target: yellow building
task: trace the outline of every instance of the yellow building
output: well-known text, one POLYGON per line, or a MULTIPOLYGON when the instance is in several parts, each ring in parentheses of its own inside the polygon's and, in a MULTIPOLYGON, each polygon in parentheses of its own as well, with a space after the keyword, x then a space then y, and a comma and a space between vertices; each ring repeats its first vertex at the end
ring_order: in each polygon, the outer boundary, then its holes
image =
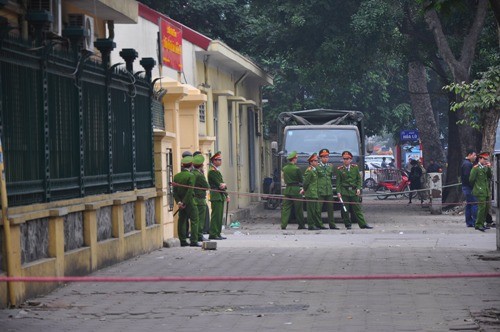
MULTIPOLYGON (((262 133, 261 87, 272 83, 272 79, 251 61, 217 40, 211 40, 177 22, 170 21, 173 27, 182 28, 182 71, 159 65, 156 53, 156 33, 149 34, 147 29, 158 29, 158 17, 165 17, 132 0, 36 0, 16 1, 0 0, 0 120, 0 134, 3 150, 0 167, 5 168, 5 178, 0 181, 2 213, 0 233, 0 277, 58 277, 84 275, 106 266, 162 247, 165 241, 176 237, 174 210, 170 183, 172 175, 179 171, 181 152, 200 150, 207 157, 220 149, 224 155, 222 171, 232 197, 230 210, 234 212, 247 207, 253 201, 258 201, 262 178, 269 173, 262 133), (126 28, 141 33, 139 38, 133 38, 126 28), (138 39, 143 44, 133 45, 138 39)), ((25 299, 49 292, 61 283, 56 281, 47 283, 0 281, 0 307, 19 304, 25 299)))

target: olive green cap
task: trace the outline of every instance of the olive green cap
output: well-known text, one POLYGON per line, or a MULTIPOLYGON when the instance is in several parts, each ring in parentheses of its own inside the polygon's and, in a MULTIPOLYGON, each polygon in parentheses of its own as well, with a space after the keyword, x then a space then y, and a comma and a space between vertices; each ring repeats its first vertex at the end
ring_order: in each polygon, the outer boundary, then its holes
POLYGON ((191 156, 186 156, 181 159, 181 163, 184 165, 191 164, 193 161, 193 157, 191 156))
POLYGON ((197 155, 193 157, 193 164, 196 165, 202 165, 204 163, 205 159, 203 155, 201 154, 197 154, 197 155))
POLYGON ((296 157, 297 156, 297 152, 295 151, 293 151, 289 153, 287 157, 288 160, 290 160, 296 157))

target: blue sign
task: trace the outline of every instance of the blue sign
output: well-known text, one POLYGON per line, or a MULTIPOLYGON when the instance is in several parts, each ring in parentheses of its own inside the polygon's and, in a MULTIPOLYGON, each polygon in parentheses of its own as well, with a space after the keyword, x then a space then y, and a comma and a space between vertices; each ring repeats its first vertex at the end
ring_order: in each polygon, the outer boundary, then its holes
POLYGON ((400 132, 400 141, 418 141, 419 139, 419 135, 418 130, 404 130, 400 132))

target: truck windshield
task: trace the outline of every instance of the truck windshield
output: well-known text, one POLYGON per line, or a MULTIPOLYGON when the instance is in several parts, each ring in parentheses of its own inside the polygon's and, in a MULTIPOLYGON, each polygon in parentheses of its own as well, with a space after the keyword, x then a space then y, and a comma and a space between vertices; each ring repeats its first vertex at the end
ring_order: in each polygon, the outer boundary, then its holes
POLYGON ((330 154, 341 154, 341 152, 347 150, 356 155, 360 156, 359 145, 359 141, 357 131, 353 129, 327 128, 316 128, 314 129, 291 129, 287 131, 285 145, 285 152, 295 151, 309 155, 315 152, 317 153, 320 149, 327 148, 330 152, 330 154))

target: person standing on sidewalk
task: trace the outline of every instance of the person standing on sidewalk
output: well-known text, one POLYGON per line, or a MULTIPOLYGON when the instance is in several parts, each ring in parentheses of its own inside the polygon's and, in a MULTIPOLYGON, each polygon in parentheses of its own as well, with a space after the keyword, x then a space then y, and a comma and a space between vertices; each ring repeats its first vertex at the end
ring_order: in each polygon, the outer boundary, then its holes
POLYGON ((327 210, 328 222, 330 229, 340 229, 336 225, 334 221, 333 195, 332 182, 333 166, 329 162, 329 150, 325 148, 319 151, 320 160, 319 164, 317 168, 318 172, 318 189, 319 209, 320 219, 322 213, 323 207, 326 203, 327 210))
POLYGON ((421 178, 423 173, 418 161, 416 160, 412 160, 411 163, 412 166, 409 173, 410 187, 411 192, 409 194, 409 200, 408 204, 412 204, 412 197, 419 195, 417 196, 419 196, 421 200, 421 204, 423 203, 423 199, 422 198, 420 189, 422 189, 421 180, 421 178), (417 192, 412 192, 415 191, 417 192))
POLYGON ((304 179, 303 188, 300 193, 304 195, 307 201, 306 204, 308 229, 310 230, 327 229, 322 224, 321 220, 321 216, 319 212, 318 193, 318 173, 317 168, 319 160, 317 154, 313 153, 308 159, 309 165, 304 174, 304 179))
POLYGON ((194 193, 194 204, 198 211, 199 224, 198 231, 198 241, 202 242, 204 240, 203 235, 203 223, 205 222, 206 216, 207 205, 206 200, 206 192, 210 187, 204 175, 203 166, 205 159, 202 154, 198 154, 193 157, 193 168, 192 172, 195 176, 194 193))
POLYGON ((478 163, 472 168, 469 179, 470 182, 473 186, 472 194, 477 198, 478 204, 478 211, 475 224, 475 229, 483 232, 489 228, 485 227, 486 217, 490 207, 491 203, 489 200, 490 194, 490 183, 492 176, 491 165, 489 161, 489 152, 483 152, 479 154, 478 163))
POLYGON ((298 229, 305 229, 305 226, 303 212, 303 201, 301 200, 302 196, 300 193, 303 181, 303 176, 301 171, 296 164, 298 159, 296 151, 292 151, 287 157, 288 163, 283 168, 283 177, 286 187, 284 191, 284 199, 282 204, 281 217, 281 229, 285 230, 291 217, 292 207, 298 224, 298 229))
POLYGON ((362 182, 358 166, 354 164, 351 164, 353 156, 350 151, 343 151, 342 153, 343 165, 338 167, 336 180, 337 196, 344 202, 341 214, 346 228, 351 230, 351 217, 355 217, 361 229, 371 229, 373 228, 366 223, 360 205, 360 198, 362 182))
POLYGON ((193 189, 195 182, 195 177, 191 172, 193 157, 187 156, 181 159, 181 171, 174 176, 173 180, 176 185, 174 186, 173 191, 174 199, 179 207, 178 228, 178 234, 181 246, 188 246, 199 247, 198 238, 198 211, 194 203, 193 189), (187 242, 187 228, 188 218, 191 222, 191 230, 190 243, 187 242))
POLYGON ((467 155, 464 160, 461 167, 461 175, 462 191, 466 200, 465 213, 465 221, 467 227, 475 227, 475 222, 477 214, 477 201, 476 197, 472 193, 473 187, 469 179, 471 171, 474 165, 473 164, 476 159, 476 153, 472 150, 468 150, 467 155))
POLYGON ((224 183, 222 175, 219 169, 222 163, 221 151, 217 151, 211 158, 211 163, 208 174, 208 182, 211 189, 210 196, 211 206, 212 210, 211 215, 209 235, 209 239, 218 240, 222 240, 227 238, 221 236, 223 215, 224 211, 224 202, 230 203, 230 196, 225 192, 227 188, 226 184, 224 183))

